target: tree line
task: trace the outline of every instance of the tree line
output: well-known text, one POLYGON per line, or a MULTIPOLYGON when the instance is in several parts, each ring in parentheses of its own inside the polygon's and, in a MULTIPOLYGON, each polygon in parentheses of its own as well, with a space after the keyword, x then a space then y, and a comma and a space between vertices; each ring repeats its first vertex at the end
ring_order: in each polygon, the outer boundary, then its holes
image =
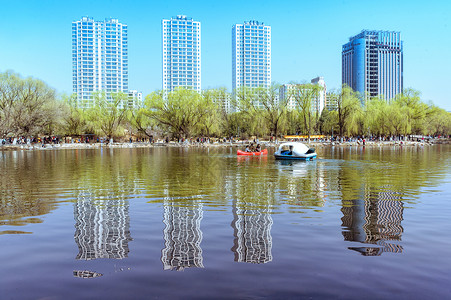
POLYGON ((292 84, 285 97, 279 98, 280 85, 274 84, 267 89, 259 88, 240 88, 231 95, 224 88, 204 90, 201 94, 189 89, 181 88, 171 92, 156 91, 146 96, 142 105, 132 105, 127 94, 96 92, 92 94, 92 101, 85 103, 76 100, 76 95, 69 95, 58 96, 53 89, 40 80, 32 78, 23 78, 14 72, 8 71, 0 74, 0 138, 40 136, 79 136, 89 134, 111 138, 121 138, 132 136, 139 138, 150 138, 167 137, 179 139, 187 139, 195 137, 279 137, 286 134, 352 136, 449 135, 451 131, 451 113, 432 104, 422 101, 419 92, 409 88, 389 102, 379 96, 362 100, 362 96, 346 86, 328 93, 328 102, 333 104, 331 109, 324 108, 320 114, 314 106, 322 87, 312 84, 292 84))

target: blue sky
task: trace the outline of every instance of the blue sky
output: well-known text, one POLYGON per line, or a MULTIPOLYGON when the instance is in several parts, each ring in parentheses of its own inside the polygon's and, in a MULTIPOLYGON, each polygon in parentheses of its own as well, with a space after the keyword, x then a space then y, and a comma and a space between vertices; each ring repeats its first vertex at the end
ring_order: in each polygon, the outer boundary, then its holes
POLYGON ((202 88, 225 87, 231 90, 231 29, 234 24, 249 20, 259 20, 272 27, 272 80, 281 83, 293 81, 307 81, 317 76, 324 76, 329 90, 341 86, 341 47, 350 37, 365 29, 400 31, 404 45, 404 88, 411 87, 421 92, 423 98, 451 112, 451 102, 448 87, 451 83, 451 1, 355 1, 351 0, 297 1, 148 1, 107 1, 52 1, 48 0, 30 1, 14 1, 0 0, 0 71, 13 70, 23 75, 41 79, 61 93, 71 93, 72 70, 71 65, 71 22, 87 15, 97 20, 113 17, 128 25, 129 35, 129 88, 141 90, 145 95, 161 88, 161 19, 183 14, 201 22, 202 30, 202 88))

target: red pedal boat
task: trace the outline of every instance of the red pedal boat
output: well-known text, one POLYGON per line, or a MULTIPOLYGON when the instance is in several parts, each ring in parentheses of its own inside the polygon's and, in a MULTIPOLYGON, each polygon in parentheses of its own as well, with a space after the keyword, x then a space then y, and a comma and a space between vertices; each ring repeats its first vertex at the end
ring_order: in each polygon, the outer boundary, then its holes
POLYGON ((262 151, 258 152, 246 152, 241 150, 237 150, 237 155, 250 156, 256 156, 267 155, 267 149, 263 149, 262 151))

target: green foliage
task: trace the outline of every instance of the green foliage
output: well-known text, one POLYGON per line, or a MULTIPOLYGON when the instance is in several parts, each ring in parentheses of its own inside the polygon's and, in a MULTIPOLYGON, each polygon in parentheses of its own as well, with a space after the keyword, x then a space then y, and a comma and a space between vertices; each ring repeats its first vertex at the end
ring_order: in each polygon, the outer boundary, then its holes
POLYGON ((338 133, 338 126, 337 128, 338 120, 338 112, 336 111, 330 111, 326 109, 325 108, 322 112, 318 122, 319 132, 323 134, 328 134, 333 135, 338 133))
POLYGON ((95 133, 109 137, 125 135, 125 126, 133 133, 150 137, 158 133, 177 137, 206 136, 238 136, 242 137, 304 133, 309 135, 316 130, 323 134, 346 135, 365 135, 369 134, 378 136, 419 134, 430 135, 449 135, 451 131, 451 114, 433 105, 423 102, 418 91, 407 89, 401 94, 389 101, 379 97, 372 98, 363 103, 359 94, 344 85, 340 91, 333 91, 327 96, 337 103, 335 112, 324 110, 318 116, 312 106, 322 87, 310 84, 296 84, 284 99, 278 99, 279 85, 273 84, 269 89, 240 87, 232 98, 225 88, 204 90, 201 94, 189 89, 181 88, 169 93, 155 92, 147 96, 144 107, 129 107, 128 95, 121 93, 113 93, 109 96, 104 92, 93 93, 93 105, 89 108, 85 105, 79 105, 75 95, 61 95, 61 101, 56 100, 55 91, 40 80, 29 78, 21 78, 18 74, 8 71, 0 74, 0 138, 10 136, 28 136, 61 134, 66 135, 80 135, 86 133, 95 133), (230 113, 224 105, 229 99, 236 111, 230 113), (288 101, 296 102, 296 110, 288 110, 288 101))
POLYGON ((62 98, 62 109, 63 113, 62 120, 62 134, 70 136, 75 136, 83 134, 87 131, 89 131, 88 124, 88 117, 87 112, 83 109, 78 107, 77 102, 77 94, 72 94, 71 96, 63 95, 62 98))
POLYGON ((224 109, 222 108, 222 104, 225 100, 227 96, 225 89, 211 89, 203 91, 201 104, 205 113, 204 117, 200 120, 197 126, 197 131, 200 135, 209 136, 219 136, 221 133, 222 117, 225 113, 224 109))
POLYGON ((313 129, 313 127, 316 127, 316 120, 314 111, 312 105, 313 107, 314 100, 318 98, 321 88, 319 85, 311 84, 296 84, 294 88, 290 90, 288 97, 294 100, 296 104, 296 108, 303 121, 304 129, 307 134, 309 139, 313 129))
POLYGON ((120 136, 124 135, 123 126, 127 116, 128 109, 127 105, 128 101, 128 96, 124 93, 121 92, 113 93, 109 96, 104 92, 93 92, 94 105, 90 108, 86 110, 87 116, 90 124, 97 134, 103 134, 110 139, 114 136, 120 136))
POLYGON ((362 113, 362 106, 359 97, 358 93, 353 91, 350 87, 344 85, 340 92, 332 92, 329 96, 335 98, 337 104, 337 108, 338 126, 340 136, 357 134, 359 130, 359 123, 361 119, 362 113))
POLYGON ((273 84, 268 89, 262 88, 257 88, 241 87, 235 91, 236 97, 233 102, 235 107, 237 110, 246 114, 251 122, 251 130, 250 134, 255 135, 263 135, 267 129, 271 135, 278 136, 283 129, 287 113, 287 99, 278 99, 279 89, 279 84, 273 84), (267 125, 268 129, 265 128, 267 125))
POLYGON ((149 113, 147 107, 138 107, 129 109, 127 119, 132 128, 132 129, 136 130, 139 134, 149 137, 153 137, 155 131, 156 125, 154 121, 148 116, 149 113))
POLYGON ((55 91, 40 80, 29 77, 24 79, 11 71, 8 71, 0 74, 0 137, 13 136, 31 136, 46 132, 52 133, 60 115, 59 113, 60 109, 55 97, 55 91))
POLYGON ((174 91, 167 94, 166 100, 162 91, 154 92, 146 97, 146 105, 148 117, 154 120, 171 134, 177 137, 189 138, 194 134, 200 131, 205 133, 214 131, 212 123, 214 122, 213 112, 217 109, 211 95, 203 96, 193 90, 183 88, 179 88, 174 91))

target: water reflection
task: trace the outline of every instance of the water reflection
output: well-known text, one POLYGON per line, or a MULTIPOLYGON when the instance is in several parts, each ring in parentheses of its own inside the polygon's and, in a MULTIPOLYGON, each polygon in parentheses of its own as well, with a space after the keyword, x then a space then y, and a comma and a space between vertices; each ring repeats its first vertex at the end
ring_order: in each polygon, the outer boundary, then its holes
POLYGON ((251 208, 251 206, 238 200, 234 200, 232 209, 233 217, 234 218, 231 224, 234 231, 234 244, 231 250, 234 254, 234 261, 239 262, 256 263, 258 264, 272 261, 272 242, 271 229, 273 222, 270 212, 269 205, 265 208, 251 208))
POLYGON ((324 163, 317 163, 317 161, 276 161, 275 163, 278 170, 277 179, 278 177, 277 188, 281 194, 283 201, 289 205, 289 210, 294 213, 303 212, 303 209, 323 207, 326 201, 326 194, 330 188, 326 180, 327 176, 330 176, 324 167, 324 163))
POLYGON ((273 222, 271 215, 273 205, 276 201, 277 194, 274 191, 276 187, 276 182, 269 179, 274 177, 275 170, 267 167, 268 163, 267 156, 261 157, 237 157, 238 164, 236 172, 236 176, 230 178, 228 186, 227 194, 231 196, 233 220, 231 224, 233 229, 234 241, 231 250, 234 254, 234 261, 259 264, 272 261, 272 241, 271 230, 273 222))
POLYGON ((353 201, 344 203, 341 210, 343 214, 342 221, 343 231, 342 231, 345 241, 359 242, 365 244, 370 244, 375 246, 351 247, 347 248, 359 252, 365 256, 378 256, 385 252, 398 253, 402 253, 403 249, 397 242, 401 241, 401 237, 403 230, 401 223, 403 219, 403 203, 401 200, 401 194, 397 192, 386 190, 388 191, 370 192, 366 192, 363 199, 353 201))
POLYGON ((132 240, 130 232, 129 204, 127 200, 120 199, 102 200, 97 200, 89 193, 80 193, 74 205, 75 232, 74 238, 80 252, 76 256, 76 260, 89 260, 101 258, 118 259, 122 259, 128 257, 129 249, 128 242, 132 240))
POLYGON ((193 201, 189 206, 180 206, 180 203, 172 202, 169 197, 164 204, 164 211, 163 220, 165 227, 163 232, 164 236, 165 246, 161 253, 161 259, 164 270, 176 270, 178 271, 193 267, 200 268, 204 268, 203 261, 201 244, 202 238, 202 232, 200 229, 200 225, 203 215, 202 204, 197 201, 193 201))
MULTIPOLYGON (((6 152, 0 151, 0 226, 4 225, 9 226, 25 226, 29 224, 42 223, 41 217, 47 214, 56 208, 57 196, 57 190, 51 181, 54 177, 55 172, 58 174, 59 170, 53 170, 53 163, 56 163, 57 159, 54 153, 44 152, 35 153, 20 151, 14 151, 6 152)), ((19 230, 3 230, 0 234, 25 234, 31 232, 19 230)))
POLYGON ((103 274, 101 273, 96 272, 87 270, 74 270, 73 273, 74 277, 86 279, 94 278, 103 276, 103 274))

